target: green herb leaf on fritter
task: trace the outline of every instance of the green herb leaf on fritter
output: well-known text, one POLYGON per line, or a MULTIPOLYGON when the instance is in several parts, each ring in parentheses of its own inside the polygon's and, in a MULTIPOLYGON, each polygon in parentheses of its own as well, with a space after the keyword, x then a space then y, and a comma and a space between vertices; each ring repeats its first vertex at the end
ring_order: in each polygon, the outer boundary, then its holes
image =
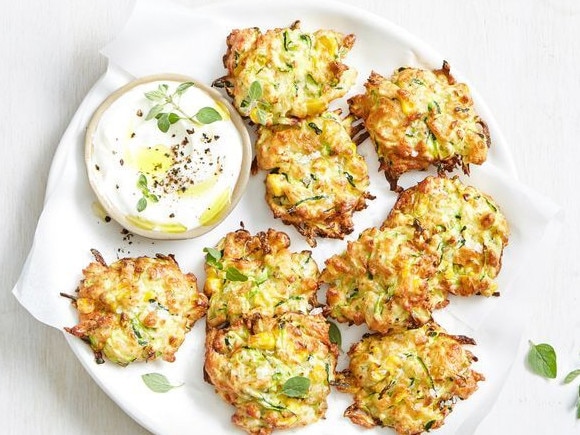
POLYGON ((220 250, 211 247, 207 247, 202 250, 206 253, 206 255, 205 259, 207 264, 220 270, 224 267, 220 261, 222 257, 222 254, 220 250))
POLYGON ((235 267, 231 266, 226 271, 226 279, 230 280, 231 281, 237 281, 244 282, 248 280, 248 277, 241 272, 237 269, 235 267))
POLYGON ((290 378, 284 383, 282 391, 286 396, 296 398, 302 398, 306 396, 310 387, 310 379, 302 376, 296 376, 291 378, 290 378))
POLYGON ((248 98, 250 102, 257 100, 262 97, 262 89, 261 85, 259 81, 255 81, 251 83, 248 94, 248 98))
POLYGON ((341 348, 342 342, 341 332, 337 325, 330 321, 326 321, 329 325, 329 336, 330 342, 335 344, 340 348, 341 348))

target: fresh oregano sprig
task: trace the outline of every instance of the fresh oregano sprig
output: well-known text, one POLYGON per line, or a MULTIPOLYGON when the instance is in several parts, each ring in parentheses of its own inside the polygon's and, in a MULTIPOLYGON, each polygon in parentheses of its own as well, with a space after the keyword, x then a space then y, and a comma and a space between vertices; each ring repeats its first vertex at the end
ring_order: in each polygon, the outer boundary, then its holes
POLYGON ((159 130, 165 133, 169 130, 170 126, 182 119, 188 120, 195 125, 211 124, 222 119, 220 113, 215 109, 211 107, 203 107, 197 113, 192 116, 184 112, 179 103, 180 98, 186 90, 195 85, 193 82, 184 82, 179 85, 173 93, 169 93, 169 88, 167 84, 160 84, 156 90, 145 93, 145 97, 156 104, 146 114, 145 120, 149 120, 156 119, 159 130))

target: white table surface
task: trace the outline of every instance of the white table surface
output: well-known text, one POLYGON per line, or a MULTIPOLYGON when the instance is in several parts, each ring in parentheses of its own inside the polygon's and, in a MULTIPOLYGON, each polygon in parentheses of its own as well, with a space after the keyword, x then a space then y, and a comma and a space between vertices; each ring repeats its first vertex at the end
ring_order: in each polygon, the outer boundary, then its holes
MULTIPOLYGON (((564 386, 561 379, 569 370, 580 367, 580 232, 579 167, 580 161, 580 3, 576 0, 485 1, 465 0, 345 0, 388 19, 414 33, 444 55, 449 62, 471 80, 490 107, 510 145, 522 182, 553 199, 566 210, 566 227, 552 248, 533 263, 516 285, 531 289, 530 314, 511 373, 491 413, 478 429, 477 434, 568 434, 580 432, 580 421, 574 417, 579 381, 564 386), (524 362, 529 340, 552 343, 559 355, 559 377, 551 382, 530 374, 524 362)), ((148 432, 128 417, 89 377, 68 347, 61 332, 39 323, 21 307, 11 293, 33 240, 36 224, 43 206, 44 193, 50 162, 66 127, 84 95, 105 70, 106 61, 97 50, 117 35, 130 13, 134 0, 22 0, 4 2, 0 19, 0 172, 2 179, 0 186, 2 230, 0 234, 0 434, 143 434, 148 432)), ((210 1, 181 0, 192 5, 204 4, 210 1)))

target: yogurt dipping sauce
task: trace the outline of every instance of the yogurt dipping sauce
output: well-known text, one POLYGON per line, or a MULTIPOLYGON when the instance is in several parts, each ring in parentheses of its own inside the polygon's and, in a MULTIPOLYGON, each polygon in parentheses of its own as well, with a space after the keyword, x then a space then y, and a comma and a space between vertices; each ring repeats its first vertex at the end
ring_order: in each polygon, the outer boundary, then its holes
POLYGON ((105 210, 125 227, 135 233, 155 238, 183 238, 202 234, 221 221, 235 204, 247 180, 249 171, 249 138, 241 120, 233 108, 214 91, 183 77, 172 76, 170 80, 143 79, 128 85, 110 97, 97 111, 87 133, 86 160, 90 182, 105 210))

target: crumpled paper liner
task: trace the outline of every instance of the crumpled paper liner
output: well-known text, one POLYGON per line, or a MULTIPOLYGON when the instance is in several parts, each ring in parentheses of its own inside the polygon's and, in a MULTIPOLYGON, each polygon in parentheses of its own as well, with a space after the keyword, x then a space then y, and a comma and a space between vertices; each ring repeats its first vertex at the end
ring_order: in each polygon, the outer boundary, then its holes
MULTIPOLYGON (((246 193, 233 213, 213 231, 197 239, 171 242, 155 241, 127 234, 114 222, 105 223, 93 211, 95 197, 90 188, 84 166, 84 132, 94 110, 112 92, 136 77, 165 72, 186 74, 208 84, 225 73, 221 59, 225 49, 225 38, 232 28, 258 26, 263 29, 286 26, 299 17, 305 30, 324 27, 357 34, 357 42, 346 62, 359 70, 357 85, 349 95, 362 91, 362 85, 372 68, 387 75, 396 67, 406 64, 439 67, 442 57, 404 31, 381 19, 354 8, 326 2, 310 3, 306 1, 278 2, 255 1, 219 3, 196 9, 168 1, 139 0, 125 28, 117 39, 102 50, 109 59, 109 68, 84 99, 63 137, 54 157, 47 186, 45 205, 39 220, 32 248, 13 293, 24 307, 41 322, 59 329, 76 324, 76 313, 60 292, 73 294, 82 276, 82 271, 92 259, 90 249, 97 248, 109 263, 120 257, 174 253, 184 271, 196 273, 201 289, 204 281, 202 248, 215 245, 226 232, 239 229, 241 221, 252 234, 272 227, 290 234, 293 250, 310 249, 294 229, 274 219, 264 200, 263 172, 251 178, 246 193)), ((435 313, 436 319, 452 333, 470 335, 479 343, 473 351, 480 359, 475 368, 484 373, 487 379, 470 399, 458 405, 438 433, 472 432, 492 406, 511 365, 526 319, 526 301, 539 296, 538 289, 521 287, 517 278, 532 258, 547 248, 562 220, 562 211, 549 200, 518 182, 508 147, 483 101, 473 90, 480 114, 488 121, 494 141, 488 161, 480 167, 472 166, 472 175, 461 179, 494 197, 510 223, 511 233, 509 245, 505 250, 499 282, 501 298, 453 298, 448 307, 435 313)), ((67 337, 74 351, 96 381, 126 412, 150 430, 161 433, 181 433, 193 427, 220 433, 230 432, 231 409, 220 401, 201 377, 203 333, 202 321, 189 334, 174 364, 157 362, 121 368, 109 363, 97 367, 88 346, 73 337, 67 337), (139 374, 159 370, 171 378, 184 381, 186 386, 166 395, 152 395, 144 391, 139 374)), ((355 215, 355 231, 344 240, 319 240, 312 254, 322 270, 326 258, 341 251, 367 227, 380 225, 396 200, 378 166, 373 146, 367 141, 358 149, 366 159, 371 177, 371 193, 377 197, 366 209, 355 215)), ((360 429, 341 416, 351 399, 346 395, 334 392, 329 399, 327 418, 317 424, 300 429, 300 433, 360 433, 360 429)), ((365 328, 341 326, 345 350, 365 332, 365 328)), ((401 178, 402 186, 409 187, 425 177, 427 173, 412 173, 401 178)), ((346 355, 342 353, 339 368, 346 366, 346 355)))

